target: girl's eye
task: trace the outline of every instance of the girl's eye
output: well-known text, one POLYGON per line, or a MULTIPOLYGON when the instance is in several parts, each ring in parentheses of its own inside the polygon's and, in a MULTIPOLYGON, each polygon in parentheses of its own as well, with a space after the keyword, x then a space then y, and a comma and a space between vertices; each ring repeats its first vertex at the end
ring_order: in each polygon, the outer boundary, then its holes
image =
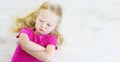
POLYGON ((52 26, 49 24, 47 24, 47 26, 52 26))

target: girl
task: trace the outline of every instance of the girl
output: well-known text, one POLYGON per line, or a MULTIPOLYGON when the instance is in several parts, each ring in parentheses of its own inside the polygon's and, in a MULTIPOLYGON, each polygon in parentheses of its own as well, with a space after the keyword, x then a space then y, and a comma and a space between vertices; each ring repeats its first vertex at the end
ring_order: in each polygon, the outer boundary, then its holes
POLYGON ((61 22, 62 15, 62 11, 60 6, 55 4, 51 4, 48 2, 46 2, 42 4, 39 9, 35 11, 27 16, 23 18, 20 18, 16 19, 16 25, 14 29, 13 30, 14 32, 18 32, 20 33, 16 36, 18 39, 19 40, 18 45, 16 49, 12 58, 11 62, 50 62, 51 57, 52 58, 55 53, 55 51, 59 45, 62 45, 63 39, 61 35, 58 31, 59 26, 61 22))

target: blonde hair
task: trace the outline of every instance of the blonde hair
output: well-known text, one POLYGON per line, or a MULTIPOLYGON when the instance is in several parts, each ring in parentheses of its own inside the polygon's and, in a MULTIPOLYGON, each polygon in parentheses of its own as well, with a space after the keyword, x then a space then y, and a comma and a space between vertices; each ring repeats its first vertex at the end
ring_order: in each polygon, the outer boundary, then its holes
POLYGON ((13 27, 12 32, 17 33, 23 28, 26 27, 33 28, 31 29, 35 28, 35 22, 34 21, 37 15, 39 14, 40 10, 44 9, 45 11, 46 9, 50 10, 57 15, 59 20, 58 19, 58 23, 55 29, 51 34, 55 36, 56 36, 58 44, 58 46, 61 46, 63 43, 63 37, 58 30, 59 26, 61 22, 62 14, 61 6, 57 4, 53 4, 55 5, 48 3, 50 2, 45 2, 39 7, 41 8, 37 8, 39 9, 31 13, 24 17, 20 18, 16 18, 15 23, 15 27, 13 27))

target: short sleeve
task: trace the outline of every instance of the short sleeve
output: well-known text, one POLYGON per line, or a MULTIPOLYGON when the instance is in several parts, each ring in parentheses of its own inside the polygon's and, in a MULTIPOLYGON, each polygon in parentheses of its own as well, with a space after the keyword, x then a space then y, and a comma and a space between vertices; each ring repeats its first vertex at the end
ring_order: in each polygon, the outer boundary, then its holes
POLYGON ((49 40, 48 45, 54 45, 57 50, 57 38, 53 36, 51 36, 49 40))
POLYGON ((20 34, 23 33, 27 34, 30 39, 32 35, 31 29, 29 28, 24 28, 20 30, 20 31, 16 37, 17 38, 19 38, 20 34))

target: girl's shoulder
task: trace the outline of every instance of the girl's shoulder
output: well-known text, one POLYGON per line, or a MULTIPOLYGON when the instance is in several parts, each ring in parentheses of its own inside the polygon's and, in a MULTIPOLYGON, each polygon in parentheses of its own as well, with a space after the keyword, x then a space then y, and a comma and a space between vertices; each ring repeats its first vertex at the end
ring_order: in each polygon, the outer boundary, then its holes
POLYGON ((23 28, 19 31, 21 32, 25 33, 23 32, 29 33, 33 33, 33 30, 27 27, 23 28))
POLYGON ((47 35, 47 40, 46 38, 47 42, 47 45, 54 45, 56 50, 58 48, 57 45, 57 40, 56 36, 52 35, 47 35))
POLYGON ((28 35, 28 36, 32 36, 33 34, 33 30, 27 27, 21 29, 16 37, 19 38, 19 35, 22 33, 24 33, 28 35))
POLYGON ((33 30, 27 27, 23 28, 20 30, 31 31, 33 30))

